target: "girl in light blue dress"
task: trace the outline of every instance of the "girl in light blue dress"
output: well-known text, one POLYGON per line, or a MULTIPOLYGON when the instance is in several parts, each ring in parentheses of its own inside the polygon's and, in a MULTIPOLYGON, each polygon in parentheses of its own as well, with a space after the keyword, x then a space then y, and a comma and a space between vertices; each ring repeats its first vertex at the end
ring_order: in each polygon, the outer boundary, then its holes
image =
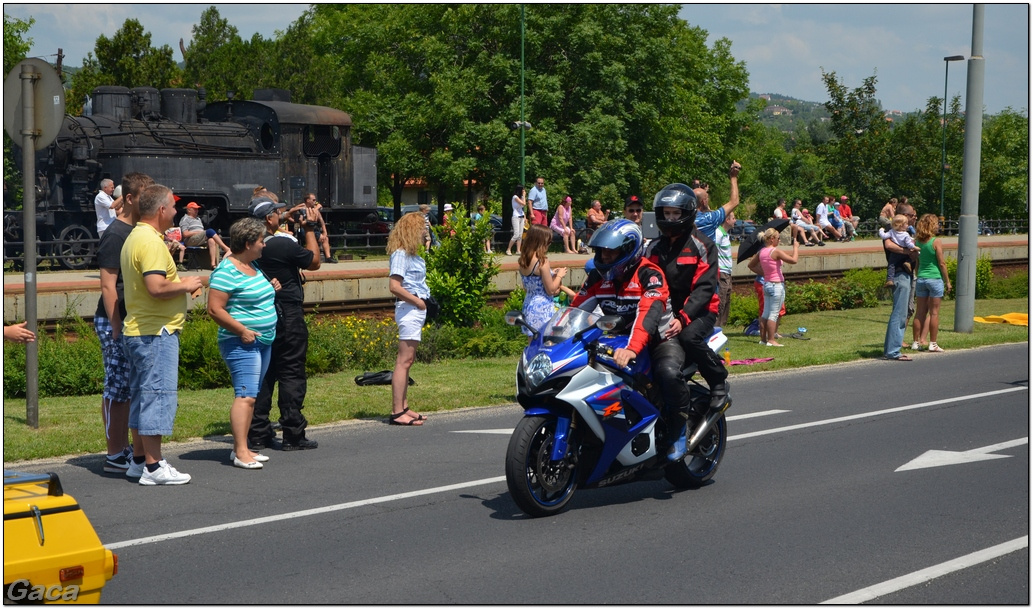
MULTIPOLYGON (((552 230, 542 225, 532 225, 528 230, 524 241, 519 260, 519 272, 526 293, 522 311, 526 323, 533 328, 540 329, 552 316, 555 311, 553 297, 561 291, 561 281, 567 272, 566 268, 550 269, 547 253, 552 240, 552 230)), ((526 328, 522 331, 530 337, 531 333, 526 328)))

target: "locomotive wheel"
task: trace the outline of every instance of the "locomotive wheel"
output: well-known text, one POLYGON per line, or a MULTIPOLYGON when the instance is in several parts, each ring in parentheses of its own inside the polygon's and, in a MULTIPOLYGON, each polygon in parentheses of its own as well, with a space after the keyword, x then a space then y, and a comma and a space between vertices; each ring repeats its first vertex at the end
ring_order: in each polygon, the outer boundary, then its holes
POLYGON ((81 225, 73 224, 61 230, 58 242, 53 248, 60 264, 65 268, 73 270, 83 269, 94 262, 97 244, 89 229, 81 225))

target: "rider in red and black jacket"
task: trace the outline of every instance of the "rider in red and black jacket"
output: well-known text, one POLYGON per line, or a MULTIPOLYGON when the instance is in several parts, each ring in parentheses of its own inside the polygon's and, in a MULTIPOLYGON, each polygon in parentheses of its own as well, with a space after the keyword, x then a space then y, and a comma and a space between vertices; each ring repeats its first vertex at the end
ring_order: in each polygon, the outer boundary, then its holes
POLYGON ((663 236, 652 243, 646 257, 663 271, 670 287, 674 319, 663 337, 677 340, 664 340, 653 352, 654 373, 663 391, 665 404, 682 417, 682 421, 669 419, 669 425, 679 425, 683 429, 681 437, 667 457, 676 461, 684 456, 686 423, 690 398, 688 386, 678 377, 686 359, 695 363, 711 391, 711 412, 726 409, 729 405, 727 371, 720 357, 709 348, 707 342, 712 333, 719 307, 717 249, 713 242, 693 226, 698 203, 692 189, 683 184, 671 184, 662 189, 654 198, 654 211, 663 236))
POLYGON ((606 315, 616 315, 622 318, 629 336, 627 348, 615 350, 614 359, 619 366, 626 366, 630 360, 643 352, 651 344, 660 342, 660 330, 669 326, 670 306, 668 288, 662 272, 656 265, 643 258, 643 242, 641 230, 636 223, 623 219, 606 222, 593 235, 588 245, 595 250, 594 267, 570 306, 592 311, 598 305, 606 315))

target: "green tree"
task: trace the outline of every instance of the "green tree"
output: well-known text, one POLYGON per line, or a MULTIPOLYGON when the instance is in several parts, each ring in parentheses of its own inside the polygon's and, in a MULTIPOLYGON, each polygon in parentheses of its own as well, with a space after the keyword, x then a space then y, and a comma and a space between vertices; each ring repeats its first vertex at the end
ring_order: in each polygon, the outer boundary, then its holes
POLYGON ((837 78, 836 73, 822 71, 822 78, 828 91, 830 99, 825 105, 831 116, 831 128, 834 138, 827 143, 824 151, 827 164, 831 168, 837 184, 848 192, 855 203, 852 207, 856 214, 862 217, 870 217, 877 214, 881 205, 894 194, 883 172, 889 150, 889 127, 879 102, 875 97, 877 77, 873 75, 865 78, 861 86, 850 90, 837 78))
POLYGON ((1015 218, 1028 217, 1029 185, 1029 119, 1009 107, 998 114, 984 118, 982 135, 979 216, 995 218, 1015 218))
POLYGON ((66 99, 69 114, 79 114, 86 99, 96 86, 111 85, 130 87, 154 87, 159 89, 180 85, 182 75, 173 58, 173 51, 167 44, 157 49, 151 46, 151 34, 145 31, 139 21, 131 18, 126 20, 121 28, 110 38, 100 34, 95 44, 95 53, 87 53, 82 69, 73 76, 69 93, 66 99))

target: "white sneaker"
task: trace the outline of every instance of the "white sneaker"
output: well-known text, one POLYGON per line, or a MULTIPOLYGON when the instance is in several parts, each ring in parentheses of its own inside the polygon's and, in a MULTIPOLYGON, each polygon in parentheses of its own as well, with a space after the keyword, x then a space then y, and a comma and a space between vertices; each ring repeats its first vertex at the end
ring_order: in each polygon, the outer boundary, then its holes
POLYGON ((126 472, 126 476, 129 478, 140 479, 145 469, 145 463, 140 463, 138 464, 134 462, 132 458, 132 454, 130 454, 129 459, 129 466, 126 472))
POLYGON ((179 485, 188 483, 191 478, 190 474, 180 473, 163 459, 159 463, 158 469, 153 472, 148 471, 145 467, 139 482, 140 485, 150 486, 157 485, 179 485))
POLYGON ((920 350, 920 346, 918 342, 914 341, 911 346, 911 350, 915 351, 919 351, 920 350))

